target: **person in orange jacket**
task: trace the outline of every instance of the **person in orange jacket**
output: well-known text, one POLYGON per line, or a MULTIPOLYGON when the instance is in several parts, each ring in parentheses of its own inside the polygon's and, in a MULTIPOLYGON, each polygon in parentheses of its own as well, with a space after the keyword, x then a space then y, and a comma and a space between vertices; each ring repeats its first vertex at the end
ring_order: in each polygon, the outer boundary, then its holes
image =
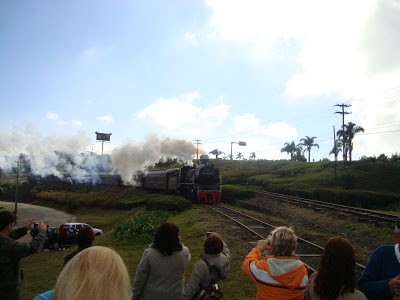
POLYGON ((250 279, 256 283, 257 287, 257 291, 256 300, 267 299, 303 299, 305 288, 309 275, 308 267, 295 256, 295 251, 297 247, 297 237, 291 228, 283 227, 277 227, 266 240, 259 240, 256 247, 247 255, 242 264, 242 269, 250 279), (263 256, 264 252, 267 256, 263 256))

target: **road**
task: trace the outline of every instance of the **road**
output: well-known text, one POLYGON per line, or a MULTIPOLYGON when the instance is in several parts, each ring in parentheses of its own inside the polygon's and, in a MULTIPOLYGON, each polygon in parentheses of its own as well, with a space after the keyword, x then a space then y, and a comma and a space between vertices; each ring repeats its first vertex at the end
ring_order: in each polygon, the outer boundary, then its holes
MULTIPOLYGON (((51 208, 40 206, 22 203, 18 203, 18 214, 17 223, 16 227, 20 227, 26 225, 30 218, 33 217, 37 220, 37 222, 41 221, 50 226, 51 227, 59 227, 62 223, 71 222, 76 222, 76 216, 51 208)), ((0 201, 0 206, 11 211, 14 211, 14 203, 8 202, 0 201)), ((26 242, 32 239, 28 232, 28 235, 24 236, 19 240, 26 242)))

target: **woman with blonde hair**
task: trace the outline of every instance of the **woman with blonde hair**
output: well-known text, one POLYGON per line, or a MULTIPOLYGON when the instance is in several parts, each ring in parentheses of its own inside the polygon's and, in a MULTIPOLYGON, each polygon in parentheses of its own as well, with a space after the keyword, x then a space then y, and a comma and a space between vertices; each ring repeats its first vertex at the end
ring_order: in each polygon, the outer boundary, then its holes
POLYGON ((306 286, 305 299, 326 300, 367 300, 366 296, 355 288, 355 255, 353 247, 347 239, 340 237, 332 237, 326 244, 317 271, 310 278, 306 286))
POLYGON ((54 289, 43 294, 36 296, 34 300, 79 300, 83 299, 112 300, 130 300, 130 282, 128 273, 125 265, 122 259, 117 252, 110 248, 98 246, 94 246, 86 249, 77 254, 64 268, 58 277, 54 289))
POLYGON ((277 227, 266 240, 259 240, 256 247, 247 255, 242 264, 242 269, 250 279, 256 283, 257 287, 257 292, 256 299, 285 299, 302 300, 304 297, 304 292, 308 279, 308 267, 295 256, 295 252, 297 247, 297 237, 291 228, 283 227, 277 227), (264 251, 269 255, 267 256, 261 255, 264 251))

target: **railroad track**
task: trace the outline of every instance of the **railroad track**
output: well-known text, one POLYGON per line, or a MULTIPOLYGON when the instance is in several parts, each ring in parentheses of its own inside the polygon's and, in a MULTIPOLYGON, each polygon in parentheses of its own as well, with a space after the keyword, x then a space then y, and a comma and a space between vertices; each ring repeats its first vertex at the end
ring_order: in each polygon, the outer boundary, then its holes
MULTIPOLYGON (((222 215, 228 218, 250 233, 257 237, 257 239, 266 239, 272 230, 278 226, 273 225, 231 208, 221 205, 213 206, 208 206, 209 208, 222 215)), ((296 256, 299 256, 301 260, 307 264, 311 269, 313 273, 318 266, 321 255, 324 248, 300 237, 298 237, 298 241, 297 245, 296 256)), ((356 270, 357 278, 362 272, 366 266, 356 263, 356 270)), ((249 243, 254 242, 252 239, 249 243)))
POLYGON ((257 190, 259 191, 255 191, 258 196, 260 196, 297 205, 314 209, 316 211, 330 211, 357 217, 359 222, 367 222, 374 223, 378 226, 383 225, 392 226, 396 223, 398 216, 384 213, 381 213, 365 209, 353 207, 337 204, 308 199, 285 195, 264 191, 257 190))

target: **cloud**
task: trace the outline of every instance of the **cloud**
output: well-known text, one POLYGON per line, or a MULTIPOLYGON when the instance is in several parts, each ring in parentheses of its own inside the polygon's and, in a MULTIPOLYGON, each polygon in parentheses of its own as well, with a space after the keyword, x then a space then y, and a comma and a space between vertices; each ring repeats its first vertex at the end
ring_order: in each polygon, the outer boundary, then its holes
POLYGON ((200 98, 200 94, 198 92, 194 92, 192 93, 188 93, 183 95, 183 98, 186 100, 191 102, 192 101, 196 99, 199 99, 200 98))
POLYGON ((59 118, 58 114, 54 112, 47 112, 46 117, 47 119, 52 120, 58 120, 59 118))
POLYGON ((81 127, 82 126, 82 122, 78 120, 75 120, 71 121, 72 125, 76 127, 81 127))
POLYGON ((105 123, 108 124, 113 123, 114 121, 114 119, 112 115, 107 115, 103 116, 100 116, 99 119, 100 121, 105 123))
POLYGON ((213 128, 221 124, 227 117, 229 113, 229 106, 222 103, 214 106, 202 107, 197 106, 193 101, 201 96, 197 93, 183 95, 182 99, 176 98, 162 98, 158 99, 152 104, 138 112, 137 117, 142 120, 146 120, 163 127, 168 130, 177 129, 184 133, 193 132, 199 132, 205 128, 213 128))
POLYGON ((210 31, 216 32, 217 38, 236 42, 241 45, 255 49, 257 53, 271 57, 279 49, 286 52, 295 53, 297 66, 295 72, 287 79, 285 95, 294 98, 325 95, 338 93, 342 96, 354 98, 367 91, 371 93, 396 86, 400 77, 400 58, 397 53, 400 46, 400 5, 399 1, 384 0, 380 1, 364 0, 346 1, 342 0, 330 2, 313 0, 297 1, 284 0, 280 1, 251 0, 245 1, 233 1, 225 0, 217 1, 205 0, 211 10, 210 31))
POLYGON ((79 56, 79 60, 84 63, 90 63, 88 64, 95 62, 100 59, 106 56, 111 52, 111 48, 109 47, 104 47, 96 45, 94 45, 85 49, 81 52, 79 56))
POLYGON ((198 41, 196 37, 196 34, 195 34, 191 32, 189 32, 185 33, 185 36, 184 36, 186 40, 190 42, 191 44, 196 46, 198 45, 198 41))

